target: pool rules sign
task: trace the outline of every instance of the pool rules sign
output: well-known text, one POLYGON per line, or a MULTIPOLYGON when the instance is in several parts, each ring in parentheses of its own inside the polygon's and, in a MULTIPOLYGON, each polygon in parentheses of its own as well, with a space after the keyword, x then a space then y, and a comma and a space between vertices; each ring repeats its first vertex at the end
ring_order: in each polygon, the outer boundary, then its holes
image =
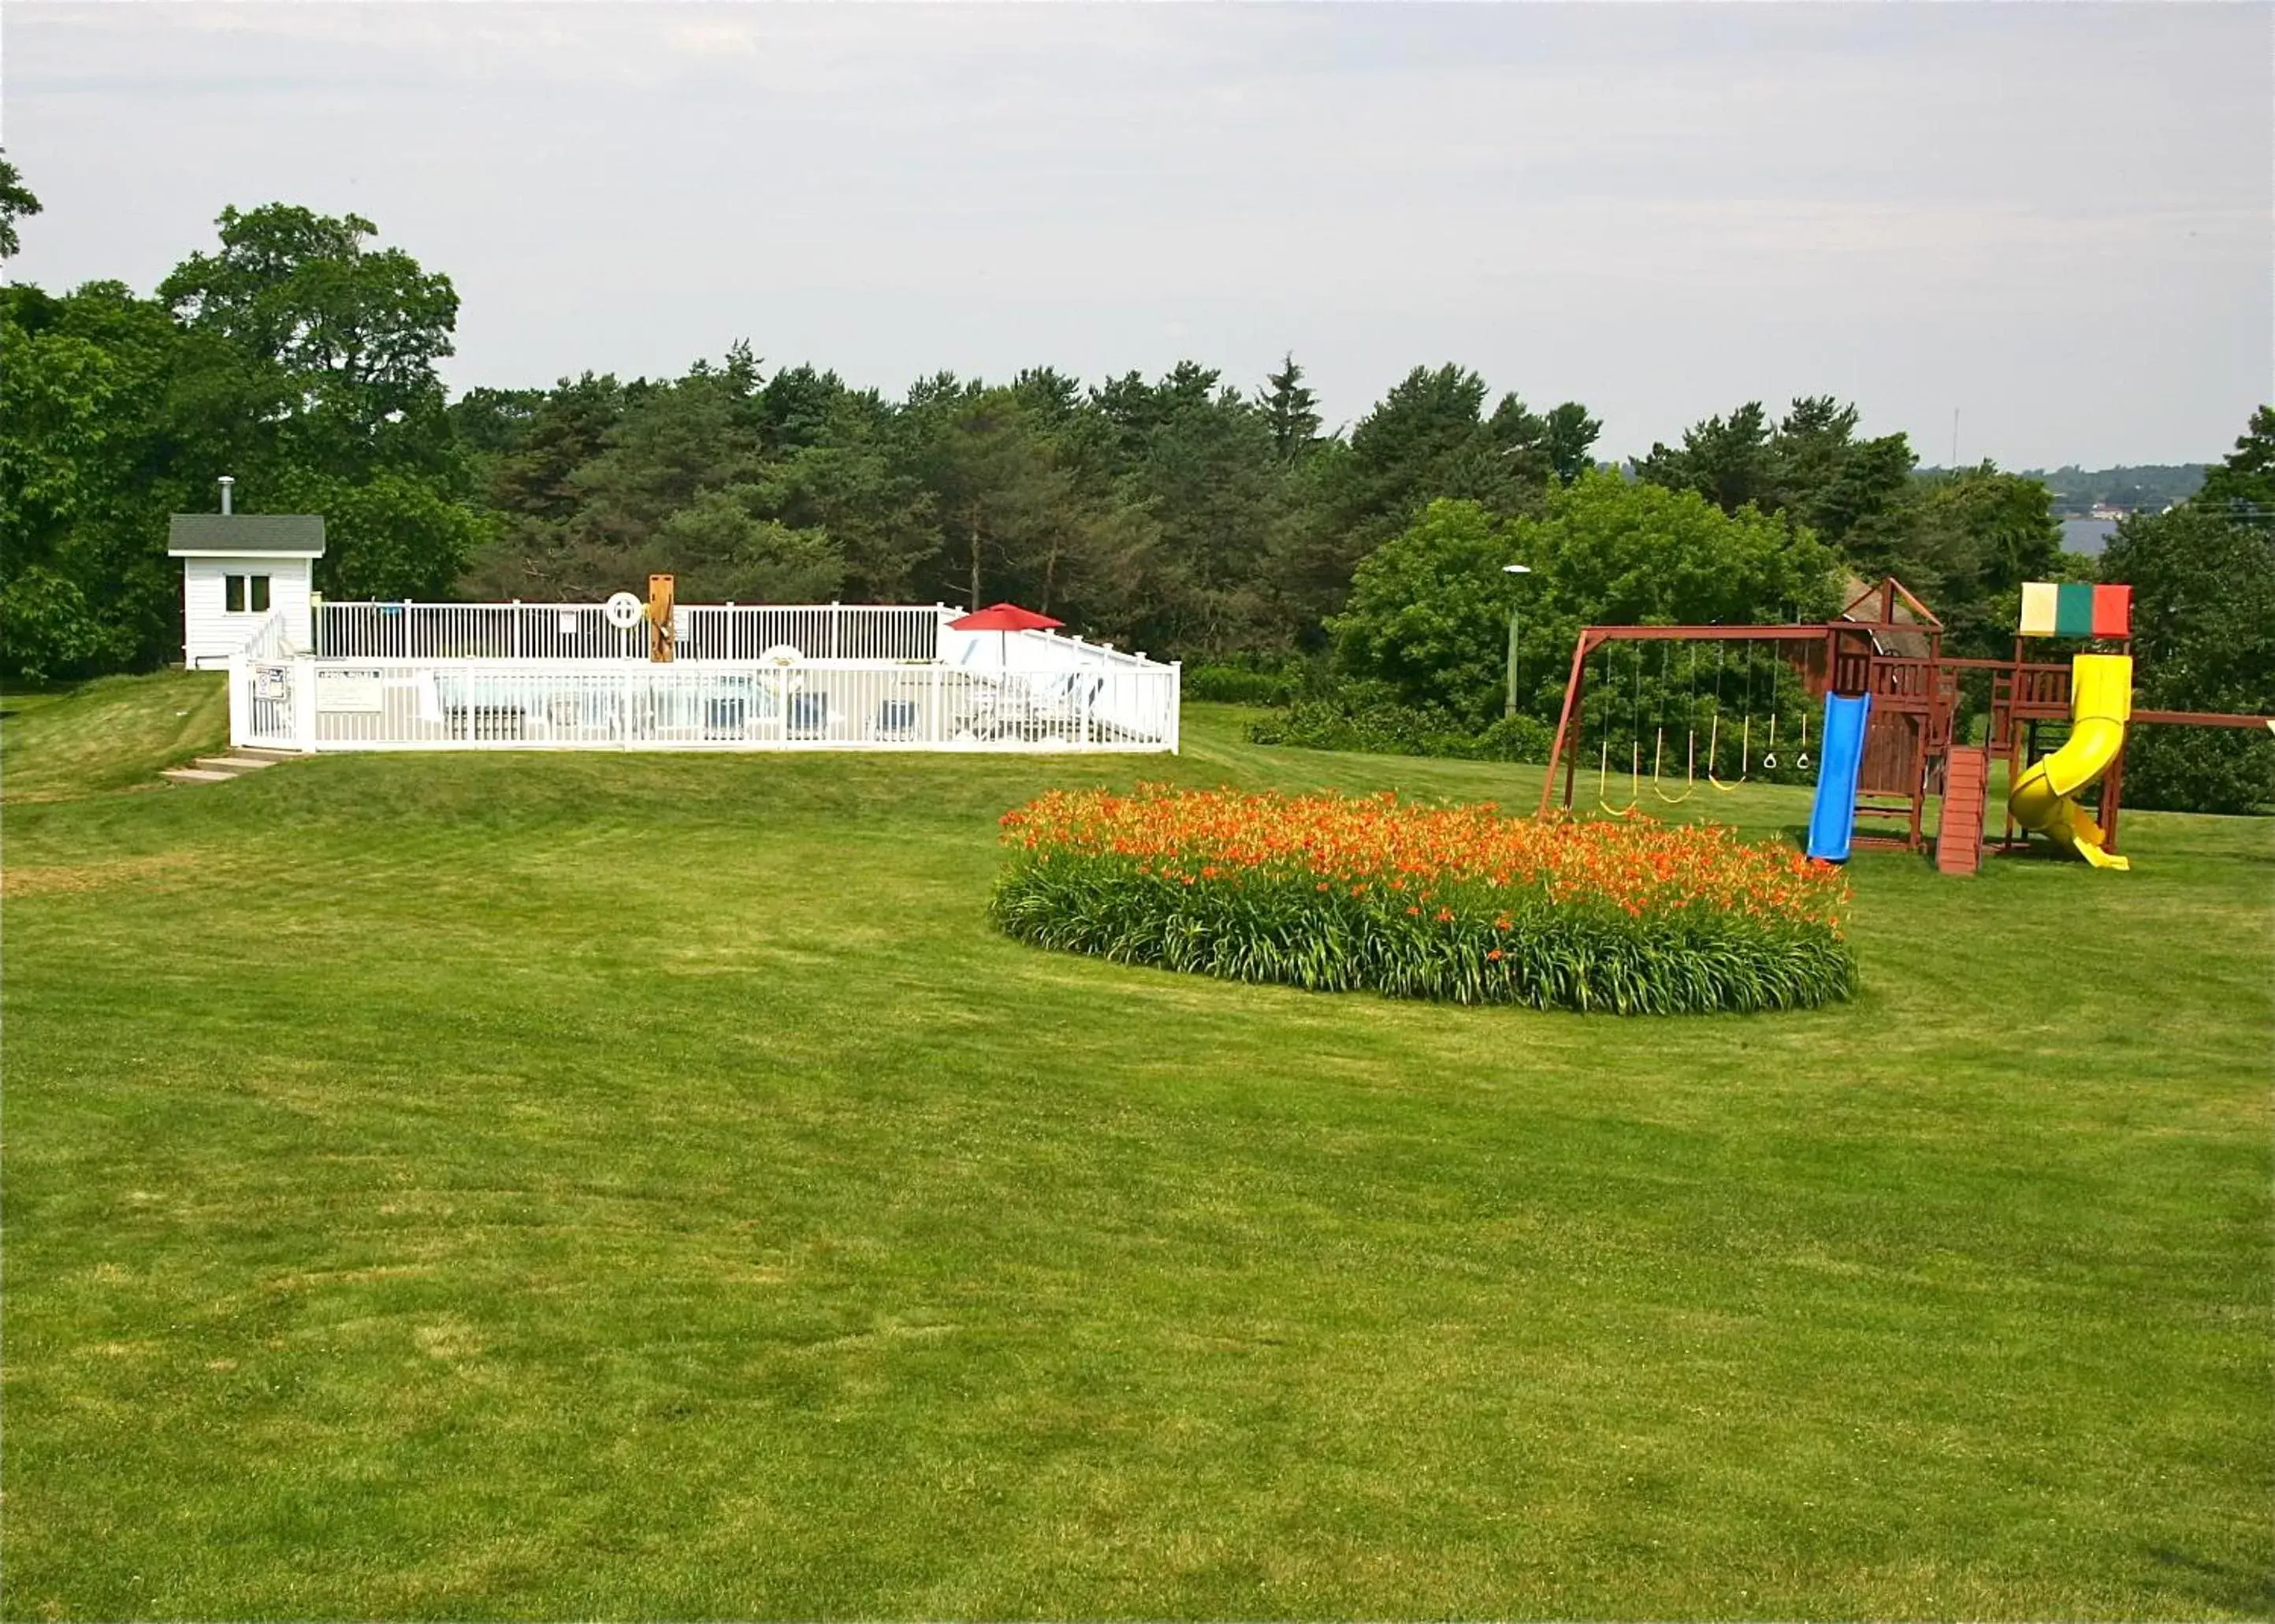
POLYGON ((377 670, 319 669, 316 676, 316 708, 320 713, 340 714, 378 714, 383 710, 383 691, 382 675, 377 670))

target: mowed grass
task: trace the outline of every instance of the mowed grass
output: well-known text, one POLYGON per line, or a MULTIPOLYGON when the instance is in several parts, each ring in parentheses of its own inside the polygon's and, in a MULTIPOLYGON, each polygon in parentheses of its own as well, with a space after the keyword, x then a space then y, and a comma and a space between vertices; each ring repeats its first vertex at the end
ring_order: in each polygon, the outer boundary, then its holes
POLYGON ((164 788, 158 771, 225 748, 229 728, 226 692, 219 676, 174 672, 147 677, 101 679, 74 691, 22 693, 0 697, 0 776, 8 802, 64 798, 102 790, 164 788))
MULTIPOLYGON (((1531 800, 1537 771, 1249 748, 1231 713, 1190 706, 1183 759, 536 755, 326 758, 214 787, 17 802, 6 808, 5 1609, 10 1617, 1357 1615, 2263 1616, 2275 1606, 2275 1350, 2269 1056, 2275 1031, 2275 823, 2126 814, 2134 874, 2012 859, 1960 881, 1900 856, 1855 864, 1860 1000, 1803 1015, 1637 1020, 1434 1007, 1189 978, 1020 948, 987 927, 997 814, 1047 787, 1138 780, 1531 800)), ((42 751, 102 689, 11 727, 8 789, 66 776, 42 751)), ((1687 804, 1773 833, 1806 815, 1803 791, 1753 789, 1687 804)))

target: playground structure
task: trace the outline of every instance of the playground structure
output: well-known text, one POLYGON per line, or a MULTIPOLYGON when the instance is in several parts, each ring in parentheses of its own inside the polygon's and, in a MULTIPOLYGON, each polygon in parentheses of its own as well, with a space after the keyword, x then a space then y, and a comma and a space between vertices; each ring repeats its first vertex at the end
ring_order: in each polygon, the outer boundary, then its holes
POLYGON ((1721 790, 1764 774, 1817 784, 1808 844, 1811 855, 1843 861, 1854 847, 1933 851, 1943 872, 1974 873, 1985 850, 2018 851, 2035 833, 2097 867, 2125 868, 2118 841, 2127 729, 2139 724, 2275 729, 2271 717, 2131 708, 2130 587, 2034 582, 2027 586, 2012 659, 1946 657, 1942 621, 1893 576, 1855 594, 1833 621, 1779 625, 1592 625, 1583 629, 1576 646, 1538 810, 1545 816, 1558 801, 1572 809, 1593 731, 1598 803, 1607 812, 1640 805, 1644 786, 1663 804, 1686 802, 1702 782, 1721 790), (2006 760, 2010 787, 2002 834, 1986 842, 1984 815, 1992 762, 2006 760), (2025 658, 2029 640, 2050 637, 2088 640, 2097 647, 2061 663, 2025 658), (1614 691, 1590 728, 1591 661, 1614 691), (1660 649, 1651 726, 1644 724, 1649 646, 1660 649), (1625 736, 1614 741, 1621 685, 1634 692, 1625 736), (1738 690, 1726 698, 1731 645, 1743 653, 1738 690), (1716 648, 1711 696, 1701 679, 1700 647, 1716 648), (1691 645, 1687 691, 1672 654, 1683 643, 1691 645), (1939 802, 1931 835, 1930 801, 1939 802))

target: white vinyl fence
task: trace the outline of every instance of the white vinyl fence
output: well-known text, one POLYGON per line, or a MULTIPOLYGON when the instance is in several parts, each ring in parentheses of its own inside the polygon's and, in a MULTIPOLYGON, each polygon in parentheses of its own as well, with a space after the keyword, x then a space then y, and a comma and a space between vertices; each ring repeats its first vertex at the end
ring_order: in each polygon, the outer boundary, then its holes
POLYGON ((682 608, 674 638, 680 657, 665 663, 648 659, 643 625, 619 632, 595 606, 324 604, 318 609, 317 653, 297 653, 272 639, 231 662, 231 715, 234 744, 311 751, 520 748, 894 749, 1173 752, 1178 747, 1180 668, 1045 632, 956 634, 941 629, 956 610, 858 606, 682 608), (806 652, 833 646, 860 651, 835 656, 806 652), (571 653, 537 646, 548 635, 571 653))
MULTIPOLYGON (((316 653, 327 658, 649 659, 648 629, 645 620, 623 629, 610 625, 600 605, 532 603, 443 604, 322 601, 315 607, 316 653)), ((942 606, 743 606, 679 605, 674 614, 675 655, 680 659, 757 661, 785 648, 807 660, 869 659, 930 661, 938 657, 941 624, 959 613, 942 606)))

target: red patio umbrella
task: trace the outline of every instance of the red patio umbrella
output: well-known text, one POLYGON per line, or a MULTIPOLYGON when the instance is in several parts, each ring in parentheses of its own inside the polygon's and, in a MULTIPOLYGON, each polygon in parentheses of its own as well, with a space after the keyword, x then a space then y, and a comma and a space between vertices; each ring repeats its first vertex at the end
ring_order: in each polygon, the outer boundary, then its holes
POLYGON ((999 662, 1008 667, 1008 631, 1014 630, 1046 630, 1062 627, 1065 623, 1009 602, 1001 602, 973 611, 949 623, 949 629, 971 631, 998 631, 999 635, 999 662))

